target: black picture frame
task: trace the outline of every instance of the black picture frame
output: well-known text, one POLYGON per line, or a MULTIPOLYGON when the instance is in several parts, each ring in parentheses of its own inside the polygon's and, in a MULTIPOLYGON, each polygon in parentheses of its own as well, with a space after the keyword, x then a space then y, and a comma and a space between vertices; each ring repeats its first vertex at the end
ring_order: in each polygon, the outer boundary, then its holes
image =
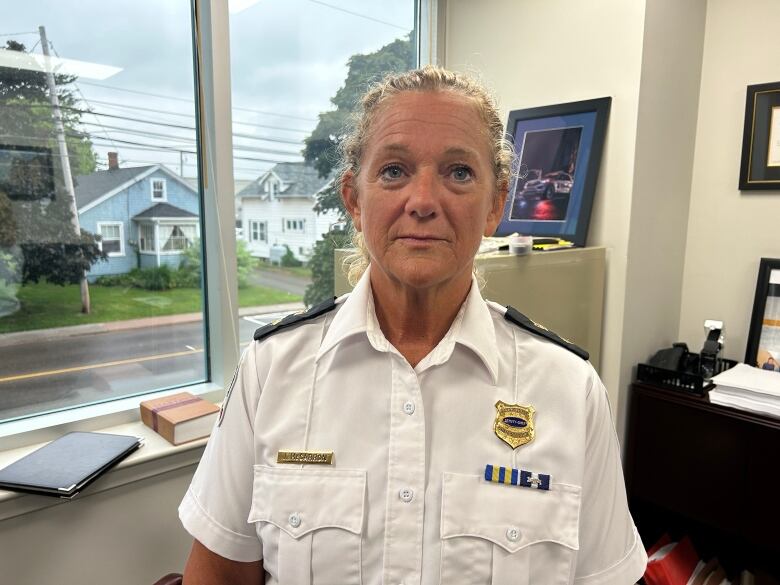
POLYGON ((761 258, 746 349, 745 363, 754 366, 764 369, 780 371, 780 259, 770 258, 761 258))
POLYGON ((747 89, 739 183, 739 190, 780 190, 780 82, 749 85, 747 89))
POLYGON ((585 246, 601 160, 611 102, 610 96, 595 99, 510 111, 506 131, 514 145, 516 156, 514 168, 518 170, 511 183, 503 217, 496 234, 500 236, 514 233, 542 237, 555 237, 570 241, 576 246, 585 246))

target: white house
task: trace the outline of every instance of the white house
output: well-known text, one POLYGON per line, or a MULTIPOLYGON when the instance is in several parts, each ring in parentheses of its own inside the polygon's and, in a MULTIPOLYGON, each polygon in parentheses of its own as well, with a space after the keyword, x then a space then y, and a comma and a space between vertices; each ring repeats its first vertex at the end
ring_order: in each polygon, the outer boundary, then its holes
POLYGON ((284 245, 289 246, 296 258, 304 262, 309 260, 314 245, 339 219, 338 214, 332 211, 317 215, 313 208, 316 202, 316 195, 331 184, 333 177, 321 178, 314 167, 302 162, 286 162, 277 164, 243 189, 236 195, 244 238, 252 255, 256 257, 271 258, 273 247, 277 253, 284 253, 284 245))

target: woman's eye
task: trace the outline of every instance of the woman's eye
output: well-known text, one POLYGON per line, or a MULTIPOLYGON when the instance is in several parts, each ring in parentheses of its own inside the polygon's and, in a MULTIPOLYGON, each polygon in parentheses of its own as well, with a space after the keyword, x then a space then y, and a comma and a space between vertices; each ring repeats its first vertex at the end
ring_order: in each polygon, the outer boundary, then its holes
POLYGON ((399 179, 403 176, 403 172, 402 168, 398 165, 388 165, 381 170, 381 174, 382 178, 390 180, 394 180, 399 179))
POLYGON ((470 180, 473 176, 471 169, 465 166, 457 166, 452 171, 452 176, 456 181, 460 182, 464 182, 470 180))

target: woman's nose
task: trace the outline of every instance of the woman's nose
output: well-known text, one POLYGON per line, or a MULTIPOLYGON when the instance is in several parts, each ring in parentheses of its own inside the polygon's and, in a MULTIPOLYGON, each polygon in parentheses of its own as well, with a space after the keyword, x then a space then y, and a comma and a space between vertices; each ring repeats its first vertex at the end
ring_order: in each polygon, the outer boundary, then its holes
POLYGON ((409 193, 405 208, 406 212, 421 218, 425 218, 436 215, 439 210, 439 191, 440 187, 437 173, 427 171, 423 171, 416 174, 414 178, 408 186, 409 193))

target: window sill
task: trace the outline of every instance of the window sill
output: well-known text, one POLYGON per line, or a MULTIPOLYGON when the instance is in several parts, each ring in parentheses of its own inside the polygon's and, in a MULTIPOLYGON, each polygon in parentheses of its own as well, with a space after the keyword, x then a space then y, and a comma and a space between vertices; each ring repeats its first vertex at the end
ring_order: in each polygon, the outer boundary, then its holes
MULTIPOLYGON (((197 464, 208 439, 204 438, 180 445, 174 446, 140 421, 139 404, 144 400, 181 392, 181 388, 174 390, 120 400, 98 405, 0 424, 0 469, 65 433, 76 430, 86 430, 137 436, 144 440, 143 446, 87 487, 76 499, 82 498, 131 483, 197 464), (99 413, 98 409, 115 411, 99 413), (84 416, 89 410, 93 416, 84 416), (73 416, 79 412, 81 417, 73 416)), ((0 521, 67 502, 70 500, 0 490, 0 521)), ((185 389, 214 403, 222 399, 223 390, 214 384, 200 384, 185 389)))

